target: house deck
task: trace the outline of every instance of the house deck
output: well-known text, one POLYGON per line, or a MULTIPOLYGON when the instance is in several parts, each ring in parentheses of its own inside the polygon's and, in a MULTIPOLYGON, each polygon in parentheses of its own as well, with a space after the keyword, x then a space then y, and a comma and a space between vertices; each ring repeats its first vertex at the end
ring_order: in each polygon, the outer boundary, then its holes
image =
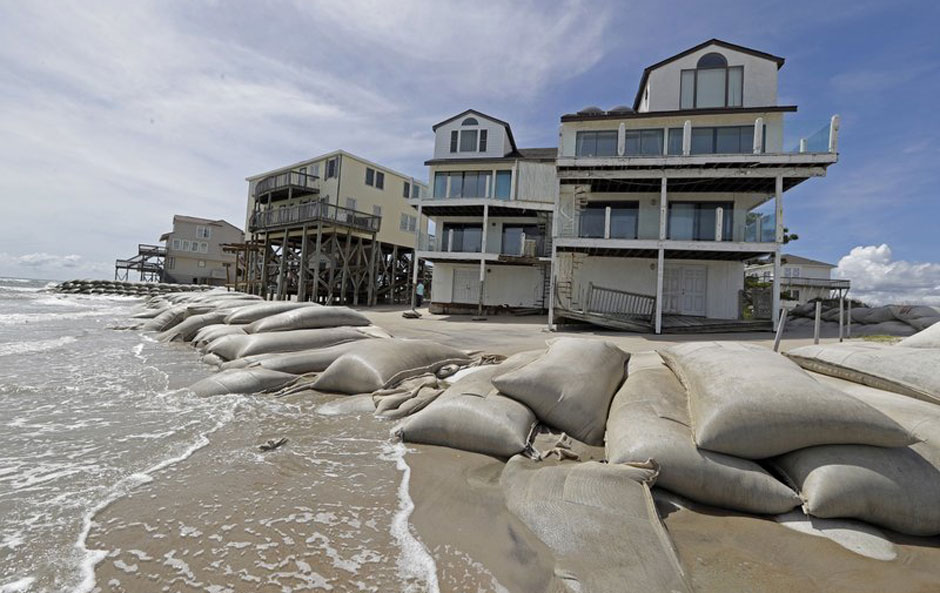
MULTIPOLYGON (((662 318, 662 333, 677 334, 689 334, 773 331, 773 323, 769 320, 712 319, 693 316, 664 314, 662 318)), ((654 329, 652 324, 645 319, 615 314, 590 313, 581 311, 556 309, 555 314, 559 318, 583 322, 613 330, 643 333, 653 333, 654 329)))

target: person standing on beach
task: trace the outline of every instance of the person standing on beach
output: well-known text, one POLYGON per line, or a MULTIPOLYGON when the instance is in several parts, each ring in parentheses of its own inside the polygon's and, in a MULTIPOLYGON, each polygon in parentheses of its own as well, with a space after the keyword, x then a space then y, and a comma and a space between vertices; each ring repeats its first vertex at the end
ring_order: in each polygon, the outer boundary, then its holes
POLYGON ((416 287, 416 306, 421 308, 423 301, 425 291, 425 287, 423 281, 419 280, 419 281, 416 287))

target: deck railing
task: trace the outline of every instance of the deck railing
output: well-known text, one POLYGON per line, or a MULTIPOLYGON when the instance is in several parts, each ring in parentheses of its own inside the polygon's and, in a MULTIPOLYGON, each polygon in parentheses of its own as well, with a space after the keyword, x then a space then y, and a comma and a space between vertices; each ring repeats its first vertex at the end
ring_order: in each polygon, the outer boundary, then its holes
POLYGON ((317 183, 319 177, 294 171, 289 171, 268 176, 258 181, 255 186, 254 193, 256 197, 263 194, 281 189, 285 189, 291 187, 315 192, 319 190, 317 183))
POLYGON ((813 287, 833 289, 850 289, 850 280, 840 279, 816 278, 793 276, 781 276, 781 286, 806 287, 813 287))
POLYGON ((581 302, 585 313, 604 315, 619 318, 643 320, 653 324, 656 306, 656 297, 649 295, 596 286, 592 283, 589 283, 583 294, 581 302))
POLYGON ((323 222, 348 227, 367 232, 379 232, 382 216, 373 215, 319 201, 287 207, 271 208, 254 213, 250 220, 249 229, 253 231, 271 229, 312 222, 323 222))

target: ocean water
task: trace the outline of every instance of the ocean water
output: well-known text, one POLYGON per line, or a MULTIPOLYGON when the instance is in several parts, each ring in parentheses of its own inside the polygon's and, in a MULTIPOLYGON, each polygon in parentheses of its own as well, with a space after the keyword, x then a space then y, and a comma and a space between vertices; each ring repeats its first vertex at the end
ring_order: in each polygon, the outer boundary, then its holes
POLYGON ((187 345, 159 343, 143 332, 117 329, 141 303, 137 300, 96 296, 57 295, 44 291, 46 283, 0 277, 0 593, 78 591, 302 591, 306 590, 437 591, 434 561, 409 526, 408 467, 404 460, 405 447, 388 442, 388 425, 371 418, 333 418, 315 414, 317 401, 259 396, 195 397, 185 388, 212 372, 187 345), (261 454, 256 445, 277 436, 289 436, 289 444, 274 452, 261 454))

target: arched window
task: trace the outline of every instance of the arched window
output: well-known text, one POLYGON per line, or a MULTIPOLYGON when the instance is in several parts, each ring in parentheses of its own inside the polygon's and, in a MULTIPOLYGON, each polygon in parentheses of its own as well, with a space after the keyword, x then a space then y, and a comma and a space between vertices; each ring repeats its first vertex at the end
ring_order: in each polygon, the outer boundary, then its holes
POLYGON ((680 109, 736 107, 743 106, 743 66, 728 66, 727 60, 721 53, 711 52, 704 55, 698 60, 696 69, 681 70, 680 109))
POLYGON ((479 125, 477 119, 476 119, 472 117, 467 117, 469 118, 464 119, 461 125, 463 126, 478 125, 479 125))
POLYGON ((727 61, 724 56, 716 52, 712 52, 701 57, 697 63, 697 69, 722 68, 727 68, 727 61))

